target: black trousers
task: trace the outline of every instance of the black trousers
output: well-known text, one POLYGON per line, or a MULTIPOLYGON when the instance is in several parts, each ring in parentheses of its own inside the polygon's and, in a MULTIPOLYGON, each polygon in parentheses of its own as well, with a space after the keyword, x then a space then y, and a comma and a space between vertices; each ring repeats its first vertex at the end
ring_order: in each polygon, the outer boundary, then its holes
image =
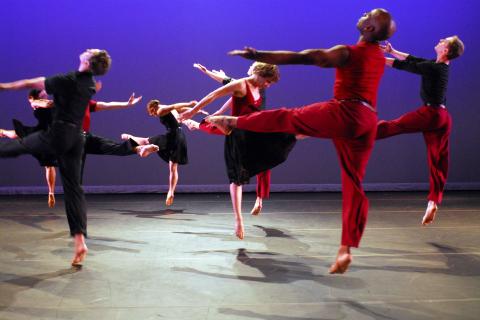
POLYGON ((82 157, 81 172, 81 181, 83 181, 83 176, 85 163, 87 154, 104 155, 126 156, 136 154, 135 147, 138 145, 132 140, 128 140, 120 143, 110 139, 94 135, 94 134, 88 132, 84 133, 85 139, 85 145, 84 152, 82 157))
POLYGON ((16 157, 25 154, 31 154, 37 156, 53 156, 57 158, 60 170, 64 192, 66 213, 69 225, 71 235, 80 234, 87 235, 87 215, 86 202, 83 190, 81 186, 81 165, 85 139, 80 128, 72 124, 62 121, 58 121, 53 123, 49 130, 36 132, 22 139, 8 140, 4 140, 0 141, 0 157, 16 157))

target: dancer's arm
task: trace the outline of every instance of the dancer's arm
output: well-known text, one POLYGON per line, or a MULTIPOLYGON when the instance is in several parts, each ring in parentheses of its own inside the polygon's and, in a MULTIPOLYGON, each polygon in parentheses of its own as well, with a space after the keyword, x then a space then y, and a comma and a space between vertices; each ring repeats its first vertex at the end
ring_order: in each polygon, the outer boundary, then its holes
POLYGON ((105 102, 97 101, 96 103, 96 107, 95 111, 111 110, 128 108, 136 104, 141 101, 142 97, 143 96, 137 97, 135 97, 135 92, 134 94, 133 92, 128 101, 124 102, 105 102))
POLYGON ((232 78, 227 76, 223 70, 209 70, 204 66, 196 62, 193 66, 214 80, 220 83, 226 84, 233 80, 232 78))
POLYGON ((386 41, 385 40, 385 45, 380 46, 383 51, 391 55, 395 58, 402 61, 406 59, 409 55, 410 54, 406 53, 394 49, 390 42, 386 41))
POLYGON ((184 112, 180 115, 180 119, 183 120, 190 119, 197 113, 207 105, 219 98, 224 96, 231 95, 239 94, 243 93, 243 86, 245 85, 243 79, 239 79, 241 80, 236 80, 211 92, 203 98, 189 111, 184 112))
POLYGON ((314 65, 325 68, 340 67, 347 63, 349 56, 349 51, 347 47, 342 45, 338 45, 328 49, 309 49, 298 52, 288 51, 260 51, 250 47, 247 47, 243 50, 234 50, 229 52, 229 55, 237 55, 247 59, 258 61, 266 63, 279 65, 286 64, 293 64, 314 65))
POLYGON ((45 89, 45 77, 38 77, 36 78, 19 80, 17 81, 6 83, 0 83, 0 91, 3 90, 10 90, 31 89, 37 89, 41 90, 45 89))
POLYGON ((382 45, 381 48, 385 53, 392 55, 395 59, 390 58, 386 58, 386 65, 390 67, 394 67, 400 69, 412 72, 422 74, 422 69, 427 68, 430 63, 424 64, 420 64, 429 60, 417 57, 416 57, 408 53, 402 52, 398 50, 394 49, 390 42, 385 41, 385 45, 382 45))
POLYGON ((160 105, 157 111, 157 116, 162 116, 166 114, 175 110, 180 113, 184 112, 189 111, 191 110, 193 106, 197 104, 197 100, 193 100, 189 102, 182 102, 169 105, 160 105))
POLYGON ((220 115, 221 114, 225 113, 228 109, 232 107, 232 98, 229 98, 221 108, 212 114, 212 116, 220 115))

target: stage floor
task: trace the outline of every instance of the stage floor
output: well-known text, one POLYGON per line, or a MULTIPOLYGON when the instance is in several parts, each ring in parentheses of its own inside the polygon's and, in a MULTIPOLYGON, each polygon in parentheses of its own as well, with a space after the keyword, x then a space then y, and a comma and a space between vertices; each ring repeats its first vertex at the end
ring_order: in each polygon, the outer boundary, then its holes
POLYGON ((90 251, 82 269, 72 269, 69 265, 73 250, 60 195, 54 210, 47 207, 46 196, 1 196, 0 204, 0 319, 89 319, 108 320, 179 319, 198 320, 259 319, 276 320, 341 319, 478 319, 480 314, 480 192, 447 192, 434 225, 422 228, 420 224, 426 204, 425 193, 377 193, 369 193, 370 207, 369 221, 360 248, 353 251, 354 261, 345 275, 328 275, 328 268, 334 260, 341 234, 341 195, 337 193, 277 193, 264 203, 264 211, 259 217, 248 215, 254 200, 254 194, 244 194, 245 241, 237 240, 233 234, 234 221, 228 194, 177 194, 174 205, 168 210, 164 205, 164 194, 88 195, 89 238, 87 244, 90 251))

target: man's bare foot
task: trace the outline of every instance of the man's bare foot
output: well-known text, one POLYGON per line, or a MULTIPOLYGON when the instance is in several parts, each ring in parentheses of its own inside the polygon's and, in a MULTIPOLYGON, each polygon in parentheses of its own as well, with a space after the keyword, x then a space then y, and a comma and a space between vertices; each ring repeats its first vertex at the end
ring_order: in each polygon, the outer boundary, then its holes
POLYGON ((137 147, 136 150, 137 154, 141 157, 146 157, 153 153, 157 152, 159 151, 159 147, 156 145, 152 144, 148 144, 146 145, 142 145, 137 147))
POLYGON ((329 270, 330 275, 331 274, 342 274, 346 272, 349 266, 352 261, 352 255, 351 255, 349 247, 345 246, 342 245, 340 248, 338 253, 336 259, 335 263, 332 264, 329 270))
POLYGON ((7 138, 14 139, 18 138, 17 134, 16 134, 15 130, 10 130, 0 129, 0 138, 7 138))
POLYGON ((257 196, 255 204, 251 211, 251 215, 259 215, 262 209, 262 198, 258 197, 257 196))
POLYGON ((52 208, 55 206, 55 197, 54 193, 49 193, 48 196, 48 205, 51 209, 52 208))
POLYGON ((244 230, 243 221, 238 221, 237 219, 235 226, 235 233, 237 237, 241 240, 245 239, 244 238, 244 230))
POLYGON ((170 206, 172 205, 174 200, 174 196, 173 193, 168 192, 167 195, 165 202, 166 206, 170 206))
POLYGON ((212 116, 205 118, 206 123, 210 123, 216 127, 226 135, 229 135, 236 126, 237 117, 229 116, 212 116))
POLYGON ((199 123, 193 120, 190 119, 182 121, 182 123, 191 131, 198 130, 199 128, 199 123))
POLYGON ((83 261, 88 253, 88 249, 85 243, 85 239, 83 234, 75 234, 74 236, 75 248, 74 256, 71 263, 72 266, 81 266, 83 261))
POLYGON ((425 226, 426 226, 434 221, 438 208, 437 204, 433 201, 429 201, 427 207, 426 211, 422 220, 422 225, 425 226))
POLYGON ((131 135, 126 133, 122 133, 121 136, 121 140, 128 140, 132 137, 131 135))

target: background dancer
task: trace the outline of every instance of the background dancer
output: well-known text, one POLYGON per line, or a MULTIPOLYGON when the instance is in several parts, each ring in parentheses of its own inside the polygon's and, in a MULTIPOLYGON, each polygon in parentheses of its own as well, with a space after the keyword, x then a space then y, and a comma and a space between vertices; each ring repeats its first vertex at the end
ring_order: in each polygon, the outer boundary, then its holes
POLYGON ((386 58, 386 65, 398 69, 418 74, 422 77, 420 94, 423 105, 415 111, 407 113, 396 119, 388 121, 379 121, 377 131, 377 140, 405 133, 415 133, 422 132, 427 148, 427 156, 429 171, 430 191, 429 191, 427 208, 422 220, 422 225, 428 225, 434 220, 438 207, 442 200, 448 172, 449 152, 449 140, 452 123, 451 116, 446 107, 446 95, 450 61, 462 55, 464 51, 464 45, 457 35, 440 40, 434 48, 436 55, 436 60, 428 60, 395 50, 388 41, 383 48, 385 52, 391 54, 396 59, 386 58))
POLYGON ((106 102, 90 100, 88 104, 82 126, 85 137, 85 150, 82 158, 81 175, 83 183, 84 168, 87 154, 104 155, 126 156, 130 155, 137 154, 141 157, 146 157, 152 153, 158 151, 158 147, 156 145, 150 144, 139 146, 129 141, 118 142, 111 139, 99 136, 90 132, 91 122, 91 112, 110 110, 124 109, 135 105, 141 101, 142 97, 136 97, 133 92, 129 99, 125 102, 106 102))
POLYGON ((194 101, 183 103, 177 103, 169 105, 162 105, 159 100, 150 100, 147 105, 147 112, 150 116, 159 117, 160 123, 165 126, 167 133, 154 136, 148 138, 135 136, 125 133, 121 135, 122 140, 133 141, 141 146, 152 144, 158 146, 157 153, 161 159, 169 164, 169 188, 165 202, 166 206, 170 206, 173 204, 175 191, 178 180, 178 165, 184 165, 188 164, 188 155, 186 138, 181 128, 181 124, 178 122, 179 112, 183 112, 188 110, 198 102, 194 101))
POLYGON ((23 154, 46 155, 57 157, 62 178, 62 182, 65 195, 66 212, 70 229, 70 233, 74 238, 74 256, 71 265, 78 265, 82 263, 88 251, 85 241, 87 230, 86 202, 83 190, 81 186, 81 159, 84 148, 85 139, 82 133, 82 123, 87 105, 92 96, 96 93, 94 75, 103 75, 107 73, 111 64, 111 59, 106 50, 88 49, 79 56, 80 62, 78 71, 62 74, 47 78, 43 77, 21 80, 9 83, 0 83, 0 90, 10 90, 30 88, 39 89, 45 89, 47 93, 53 95, 55 107, 52 124, 49 130, 36 132, 20 140, 0 141, 0 157, 15 157, 23 154))
MULTIPOLYGON (((135 105, 140 101, 142 97, 136 97, 133 93, 127 102, 107 102, 90 100, 88 104, 82 126, 84 131, 85 139, 85 148, 82 159, 81 174, 82 182, 83 176, 86 154, 126 156, 127 155, 137 154, 143 158, 154 152, 158 151, 158 147, 154 145, 148 145, 142 146, 132 145, 130 141, 126 141, 120 143, 107 138, 101 137, 90 133, 90 113, 97 111, 123 109, 135 105)), ((44 90, 38 90, 34 89, 30 91, 29 100, 31 105, 34 110, 34 115, 38 120, 38 124, 34 127, 25 126, 19 121, 14 118, 13 122, 15 130, 6 130, 0 129, 0 137, 4 136, 12 139, 19 138, 23 138, 34 132, 42 130, 47 130, 50 126, 52 119, 52 112, 54 105, 52 100, 48 100, 48 96, 44 90)), ((54 191, 55 187, 56 173, 55 166, 58 166, 55 157, 51 157, 42 155, 36 155, 37 159, 46 170, 46 178, 49 192, 48 197, 48 206, 52 208, 55 204, 55 195, 54 191)), ((101 88, 101 83, 97 82, 95 87, 98 92, 101 88)))
MULTIPOLYGON (((242 130, 224 131, 226 135, 224 152, 227 171, 230 183, 230 193, 236 222, 235 231, 238 238, 244 239, 244 228, 241 208, 242 196, 242 185, 248 183, 251 177, 274 167, 285 161, 289 153, 295 145, 296 139, 294 135, 278 133, 261 134, 242 130)), ((196 113, 210 103, 223 96, 231 95, 231 99, 218 111, 231 107, 233 115, 241 115, 259 112, 261 103, 260 89, 265 89, 279 80, 278 66, 257 62, 252 65, 252 74, 248 77, 235 80, 205 96, 192 110, 181 114, 181 119, 189 119, 196 113)))
POLYGON ((259 132, 283 132, 332 139, 336 148, 342 170, 342 194, 343 198, 342 219, 342 237, 336 260, 330 269, 330 273, 344 273, 353 259, 349 248, 358 246, 367 221, 368 209, 368 200, 363 190, 362 183, 365 173, 366 166, 374 144, 377 123, 376 104, 378 87, 384 71, 385 59, 378 42, 389 38, 395 30, 395 25, 389 13, 383 9, 375 9, 364 14, 356 24, 361 36, 355 46, 338 45, 328 49, 312 49, 299 52, 283 51, 258 51, 252 48, 232 51, 230 55, 238 55, 245 58, 275 64, 296 64, 313 65, 326 68, 336 68, 336 76, 334 88, 334 99, 324 102, 315 103, 304 107, 263 111, 237 118, 221 116, 208 118, 211 123, 229 130, 233 127, 259 132))
MULTIPOLYGON (((33 111, 34 116, 37 120, 37 125, 32 127, 26 126, 17 119, 13 119, 14 130, 10 130, 0 129, 0 137, 6 137, 13 139, 23 138, 31 133, 43 130, 48 130, 52 121, 52 112, 53 100, 48 100, 48 96, 44 90, 32 89, 28 95, 28 99, 33 111)), ((37 155, 36 158, 41 166, 45 168, 45 174, 48 190, 48 205, 51 209, 55 204, 55 190, 56 172, 55 168, 59 164, 54 156, 47 156, 37 155)))

